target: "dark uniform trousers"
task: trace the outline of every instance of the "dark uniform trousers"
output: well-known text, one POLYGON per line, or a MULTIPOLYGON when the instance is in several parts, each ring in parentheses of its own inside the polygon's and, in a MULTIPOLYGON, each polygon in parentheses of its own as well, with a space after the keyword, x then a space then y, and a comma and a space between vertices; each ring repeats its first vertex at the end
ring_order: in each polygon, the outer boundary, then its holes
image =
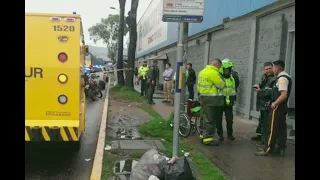
POLYGON ((223 107, 217 106, 202 106, 200 113, 201 120, 203 120, 202 127, 202 133, 204 137, 214 137, 216 129, 216 122, 219 121, 220 116, 222 118, 223 111, 223 107))
POLYGON ((144 80, 142 76, 141 79, 141 95, 143 96, 145 93, 147 89, 147 84, 146 86, 147 82, 146 84, 147 80, 145 78, 144 80))
POLYGON ((268 126, 269 128, 268 123, 269 115, 270 111, 268 110, 260 110, 260 114, 258 128, 257 126, 256 133, 257 135, 261 135, 261 137, 262 143, 267 144, 268 136, 268 126))
POLYGON ((146 94, 146 100, 150 103, 154 102, 153 101, 153 93, 154 95, 156 85, 154 85, 151 83, 147 83, 147 89, 148 87, 146 94))
POLYGON ((189 94, 189 99, 192 99, 193 101, 194 95, 194 84, 188 84, 187 86, 189 94))
POLYGON ((267 152, 274 150, 276 144, 278 144, 279 148, 286 148, 287 132, 287 126, 286 122, 287 108, 286 104, 281 104, 276 108, 270 111, 269 116, 269 129, 268 133, 269 133, 267 145, 267 152))
POLYGON ((224 113, 226 118, 226 122, 227 134, 228 136, 232 136, 233 132, 233 106, 223 106, 222 109, 221 117, 218 117, 217 120, 217 133, 221 138, 223 135, 223 128, 222 124, 223 118, 223 111, 224 113))

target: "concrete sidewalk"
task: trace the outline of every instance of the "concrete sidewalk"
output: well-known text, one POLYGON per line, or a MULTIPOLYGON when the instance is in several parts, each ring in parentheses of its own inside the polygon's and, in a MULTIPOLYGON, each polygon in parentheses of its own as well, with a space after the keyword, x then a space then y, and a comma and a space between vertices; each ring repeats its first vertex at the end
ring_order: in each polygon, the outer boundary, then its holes
MULTIPOLYGON (((258 123, 255 121, 244 119, 238 116, 235 116, 234 121, 234 136, 237 138, 234 142, 226 140, 218 147, 210 147, 202 145, 199 141, 198 137, 194 136, 188 137, 185 141, 191 142, 195 147, 214 163, 217 167, 221 169, 230 180, 291 180, 295 178, 295 147, 292 143, 287 143, 288 148, 287 148, 285 157, 268 156, 266 157, 258 157, 253 154, 257 151, 255 143, 250 140, 251 137, 254 133, 258 123)), ((173 111, 173 106, 168 106, 160 102, 155 102, 157 103, 152 107, 158 111, 165 118, 169 112, 173 111)), ((226 134, 226 129, 223 130, 226 134)), ((224 123, 224 128, 226 127, 224 123)))

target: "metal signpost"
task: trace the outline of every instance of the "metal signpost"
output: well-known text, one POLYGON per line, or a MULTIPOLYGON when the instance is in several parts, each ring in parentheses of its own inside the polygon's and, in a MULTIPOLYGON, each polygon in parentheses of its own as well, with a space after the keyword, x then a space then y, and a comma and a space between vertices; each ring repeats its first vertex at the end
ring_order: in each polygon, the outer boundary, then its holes
POLYGON ((200 23, 203 21, 204 7, 204 0, 163 0, 163 11, 162 22, 179 22, 179 32, 177 46, 177 54, 176 77, 175 85, 174 108, 174 114, 175 114, 174 118, 173 151, 173 157, 178 156, 179 148, 179 136, 180 116, 181 104, 186 102, 180 102, 185 93, 182 93, 184 88, 184 82, 185 72, 183 63, 186 58, 186 51, 188 35, 188 23, 200 23))

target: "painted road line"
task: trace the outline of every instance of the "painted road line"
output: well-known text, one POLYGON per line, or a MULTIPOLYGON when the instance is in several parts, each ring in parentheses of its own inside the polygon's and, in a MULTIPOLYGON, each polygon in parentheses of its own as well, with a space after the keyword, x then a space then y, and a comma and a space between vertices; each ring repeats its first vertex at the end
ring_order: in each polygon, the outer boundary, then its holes
POLYGON ((106 125, 108 114, 108 100, 110 85, 110 81, 109 79, 106 92, 106 96, 104 105, 102 117, 100 127, 96 149, 93 165, 91 173, 90 180, 101 180, 102 169, 103 161, 104 150, 106 133, 106 125))

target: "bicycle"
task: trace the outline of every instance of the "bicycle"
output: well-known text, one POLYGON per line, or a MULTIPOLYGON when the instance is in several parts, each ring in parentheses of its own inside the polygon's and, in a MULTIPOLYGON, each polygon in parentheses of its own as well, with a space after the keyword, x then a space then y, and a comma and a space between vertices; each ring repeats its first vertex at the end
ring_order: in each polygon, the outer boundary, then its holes
POLYGON ((179 131, 179 135, 185 138, 186 138, 192 133, 190 132, 195 133, 196 131, 199 135, 201 132, 201 127, 200 114, 201 108, 199 103, 196 99, 196 101, 188 101, 186 106, 184 104, 185 110, 180 113, 180 120, 179 131))

